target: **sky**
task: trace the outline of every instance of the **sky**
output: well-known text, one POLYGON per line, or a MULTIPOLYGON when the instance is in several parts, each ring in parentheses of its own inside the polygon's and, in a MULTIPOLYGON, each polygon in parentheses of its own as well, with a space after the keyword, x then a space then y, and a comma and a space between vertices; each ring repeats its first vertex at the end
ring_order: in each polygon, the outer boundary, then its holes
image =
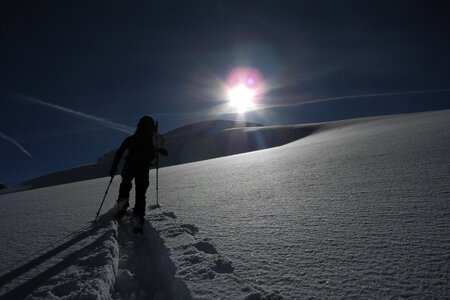
POLYGON ((19 1, 1 1, 0 19, 0 181, 8 185, 15 185, 26 179, 63 169, 94 162, 98 157, 118 147, 124 138, 133 131, 140 117, 150 115, 159 121, 162 133, 193 122, 215 119, 243 119, 264 124, 293 124, 397 113, 403 113, 450 108, 450 42, 448 35, 450 16, 445 1, 119 1, 19 1), (251 70, 258 74, 258 83, 262 87, 253 111, 238 114, 228 104, 226 87, 231 74, 237 69, 251 70))

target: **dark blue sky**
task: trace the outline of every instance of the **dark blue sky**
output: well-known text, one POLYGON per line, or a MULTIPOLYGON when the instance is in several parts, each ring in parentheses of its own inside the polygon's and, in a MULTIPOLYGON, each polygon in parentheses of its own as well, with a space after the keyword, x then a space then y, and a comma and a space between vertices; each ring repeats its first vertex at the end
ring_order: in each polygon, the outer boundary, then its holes
POLYGON ((126 134, 100 125, 95 122, 27 101, 22 97, 31 97, 69 109, 133 127, 142 115, 148 114, 159 120, 162 133, 188 123, 211 119, 244 117, 226 113, 221 107, 224 103, 223 81, 234 67, 245 66, 259 70, 267 85, 267 92, 258 105, 265 108, 244 115, 249 120, 269 124, 282 124, 323 121, 374 115, 450 108, 449 91, 426 93, 343 99, 300 105, 304 101, 333 97, 441 89, 450 89, 450 41, 448 34, 450 27, 450 13, 444 1, 317 1, 2 1, 0 5, 0 133, 15 140, 34 157, 35 162, 7 138, 0 138, 0 182, 15 184, 25 179, 58 170, 92 162, 101 155, 118 146, 126 134))

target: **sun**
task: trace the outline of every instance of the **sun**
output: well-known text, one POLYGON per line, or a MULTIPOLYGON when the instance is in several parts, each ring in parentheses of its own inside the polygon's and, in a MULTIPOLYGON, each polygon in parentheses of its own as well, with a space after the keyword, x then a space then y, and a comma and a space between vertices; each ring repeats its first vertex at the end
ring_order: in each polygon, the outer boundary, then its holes
POLYGON ((238 113, 243 113, 254 108, 255 104, 254 101, 255 95, 255 91, 248 87, 241 84, 236 86, 229 89, 228 94, 229 104, 236 109, 238 113))
POLYGON ((262 76, 258 70, 250 67, 237 67, 231 70, 224 84, 225 90, 225 96, 228 101, 228 104, 238 113, 244 113, 250 110, 255 110, 262 98, 265 91, 265 85, 262 76))

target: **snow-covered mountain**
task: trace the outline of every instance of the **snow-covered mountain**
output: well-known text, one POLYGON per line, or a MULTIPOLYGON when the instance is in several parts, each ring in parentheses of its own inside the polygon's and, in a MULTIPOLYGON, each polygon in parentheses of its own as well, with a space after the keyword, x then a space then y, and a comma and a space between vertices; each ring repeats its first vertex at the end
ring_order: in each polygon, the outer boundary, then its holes
MULTIPOLYGON (((166 147, 171 155, 167 157, 161 157, 160 162, 161 167, 203 160, 279 146, 309 135, 325 124, 315 124, 288 126, 263 126, 259 124, 239 121, 215 120, 190 124, 176 129, 164 134, 166 141, 166 147)), ((26 181, 19 187, 13 190, 22 190, 80 181, 107 176, 114 159, 115 149, 99 158, 95 163, 68 169, 34 178, 26 181)), ((117 173, 120 173, 120 166, 117 173)))
MULTIPOLYGON (((161 157, 160 162, 161 167, 217 157, 241 152, 245 152, 253 150, 243 145, 239 146, 239 150, 232 153, 229 151, 211 152, 210 148, 218 149, 227 142, 224 132, 229 129, 243 127, 254 127, 262 125, 247 122, 219 120, 194 123, 181 127, 164 134, 167 139, 167 143, 166 147, 171 152, 169 157, 161 157), (189 155, 195 152, 195 156, 189 155), (205 139, 209 143, 204 143, 205 139)), ((4 192, 16 191, 68 183, 104 177, 108 175, 111 166, 114 159, 115 151, 114 149, 101 157, 94 163, 76 167, 48 174, 27 180, 18 187, 12 188, 4 192)), ((118 170, 119 174, 123 161, 118 170)))
MULTIPOLYGON (((114 179, 97 225, 91 225, 110 179, 103 178, 2 195, 0 215, 1 256, 0 297, 7 299, 35 298, 138 299, 262 299, 343 298, 447 298, 450 293, 450 222, 450 111, 433 112, 372 118, 308 125, 314 129, 297 141, 268 149, 162 168, 159 172, 159 195, 162 208, 153 209, 155 190, 150 187, 148 193, 148 206, 144 235, 133 235, 128 226, 111 220, 112 209, 118 192, 119 178, 114 179)), ((250 136, 259 130, 254 128, 228 129, 223 132, 241 132, 250 136)), ((306 126, 293 126, 301 131, 306 126)), ((263 129, 277 131, 279 127, 263 129)))

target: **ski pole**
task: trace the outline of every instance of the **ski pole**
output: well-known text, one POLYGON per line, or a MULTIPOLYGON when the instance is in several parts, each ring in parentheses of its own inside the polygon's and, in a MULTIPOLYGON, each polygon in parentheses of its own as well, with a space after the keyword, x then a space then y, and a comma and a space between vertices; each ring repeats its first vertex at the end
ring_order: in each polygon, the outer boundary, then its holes
MULTIPOLYGON (((158 180, 159 162, 159 158, 158 151, 156 151, 156 203, 158 208, 159 206, 159 184, 158 180)), ((158 121, 156 121, 156 132, 158 132, 158 121)))
POLYGON ((157 205, 159 208, 159 194, 158 177, 158 172, 159 168, 158 161, 158 154, 157 156, 157 160, 156 164, 157 162, 156 171, 156 199, 157 205))
MULTIPOLYGON (((158 178, 159 164, 159 160, 158 149, 156 149, 156 206, 159 207, 159 187, 158 178)), ((158 121, 156 121, 156 132, 158 135, 158 121)))
POLYGON ((114 177, 112 175, 111 178, 109 182, 108 186, 106 190, 102 201, 97 213, 94 221, 94 226, 97 220, 102 207, 105 200, 110 187, 114 177))

